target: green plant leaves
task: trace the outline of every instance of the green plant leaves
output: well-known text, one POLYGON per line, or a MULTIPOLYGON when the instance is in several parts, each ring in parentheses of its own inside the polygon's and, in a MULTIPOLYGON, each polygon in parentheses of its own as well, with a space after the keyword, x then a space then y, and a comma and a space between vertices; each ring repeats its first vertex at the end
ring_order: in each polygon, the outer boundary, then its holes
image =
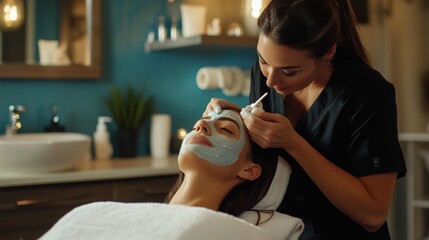
POLYGON ((143 124, 147 119, 152 112, 154 108, 154 104, 152 98, 144 96, 143 87, 137 90, 128 85, 125 91, 116 86, 112 86, 109 97, 105 98, 104 101, 110 112, 113 119, 117 125, 119 129, 128 130, 138 130, 143 124))

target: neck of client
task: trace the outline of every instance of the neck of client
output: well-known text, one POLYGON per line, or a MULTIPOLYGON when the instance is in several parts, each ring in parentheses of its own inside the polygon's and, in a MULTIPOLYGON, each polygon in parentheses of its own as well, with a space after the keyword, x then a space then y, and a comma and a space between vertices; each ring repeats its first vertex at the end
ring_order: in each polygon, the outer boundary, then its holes
POLYGON ((218 210, 223 200, 226 196, 236 184, 232 182, 222 182, 209 177, 209 176, 193 172, 194 173, 188 173, 186 174, 183 182, 175 194, 169 204, 176 204, 192 206, 203 207, 216 211, 218 210))

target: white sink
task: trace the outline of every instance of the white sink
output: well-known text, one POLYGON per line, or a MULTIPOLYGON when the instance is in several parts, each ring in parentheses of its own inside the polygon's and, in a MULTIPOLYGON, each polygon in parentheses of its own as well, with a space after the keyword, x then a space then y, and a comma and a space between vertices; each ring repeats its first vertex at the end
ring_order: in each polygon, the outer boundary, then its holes
POLYGON ((90 157, 90 150, 91 138, 87 135, 76 133, 29 133, 27 134, 19 134, 6 137, 0 135, 0 172, 4 171, 25 172, 47 172, 67 170, 72 169, 90 157))

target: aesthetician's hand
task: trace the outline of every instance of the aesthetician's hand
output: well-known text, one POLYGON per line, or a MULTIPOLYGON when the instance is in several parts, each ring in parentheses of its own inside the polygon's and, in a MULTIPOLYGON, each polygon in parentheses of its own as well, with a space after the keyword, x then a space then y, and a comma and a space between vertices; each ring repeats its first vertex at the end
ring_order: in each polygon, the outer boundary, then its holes
POLYGON ((259 112, 251 114, 251 113, 241 111, 241 115, 252 139, 256 143, 263 148, 280 148, 287 149, 292 145, 293 141, 291 137, 296 133, 289 120, 285 117, 283 115, 266 112, 259 112))
POLYGON ((222 99, 216 98, 212 98, 208 105, 207 106, 205 111, 203 114, 203 116, 207 116, 210 112, 214 111, 218 113, 223 109, 237 109, 239 112, 241 108, 235 104, 232 103, 222 99))

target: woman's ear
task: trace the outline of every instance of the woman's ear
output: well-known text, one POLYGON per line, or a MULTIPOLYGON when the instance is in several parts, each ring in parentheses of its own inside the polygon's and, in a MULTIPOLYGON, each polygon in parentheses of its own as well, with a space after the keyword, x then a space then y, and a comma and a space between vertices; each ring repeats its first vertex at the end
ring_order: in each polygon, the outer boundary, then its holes
POLYGON ((337 43, 333 44, 332 46, 324 56, 323 58, 324 58, 326 62, 330 63, 336 52, 337 47, 337 43))
POLYGON ((241 170, 238 174, 239 177, 247 180, 252 181, 256 179, 260 176, 261 172, 261 168, 260 165, 257 164, 252 162, 248 162, 241 170))

